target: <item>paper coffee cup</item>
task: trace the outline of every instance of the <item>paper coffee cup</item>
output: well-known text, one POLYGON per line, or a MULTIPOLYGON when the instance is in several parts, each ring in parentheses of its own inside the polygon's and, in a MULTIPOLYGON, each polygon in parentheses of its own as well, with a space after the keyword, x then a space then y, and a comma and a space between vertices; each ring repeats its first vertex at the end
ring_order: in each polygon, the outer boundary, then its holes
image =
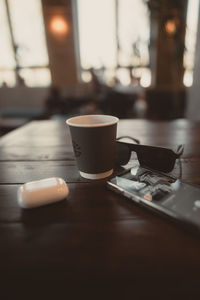
POLYGON ((114 164, 115 148, 116 142, 117 124, 119 120, 118 118, 113 116, 107 115, 82 115, 80 116, 72 117, 66 121, 67 125, 69 126, 71 135, 74 152, 76 159, 77 165, 81 176, 88 179, 99 179, 107 177, 111 175, 113 171, 114 164))

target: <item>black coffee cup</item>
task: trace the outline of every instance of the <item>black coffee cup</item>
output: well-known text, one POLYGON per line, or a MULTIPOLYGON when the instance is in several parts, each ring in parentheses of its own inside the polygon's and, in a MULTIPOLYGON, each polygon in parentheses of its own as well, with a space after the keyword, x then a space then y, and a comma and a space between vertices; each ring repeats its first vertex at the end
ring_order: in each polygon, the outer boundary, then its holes
POLYGON ((67 125, 69 126, 71 135, 74 152, 76 159, 77 165, 81 176, 88 179, 99 179, 107 177, 111 175, 113 171, 114 163, 115 152, 116 138, 118 118, 113 116, 105 115, 82 115, 80 116, 72 117, 66 121, 67 125))

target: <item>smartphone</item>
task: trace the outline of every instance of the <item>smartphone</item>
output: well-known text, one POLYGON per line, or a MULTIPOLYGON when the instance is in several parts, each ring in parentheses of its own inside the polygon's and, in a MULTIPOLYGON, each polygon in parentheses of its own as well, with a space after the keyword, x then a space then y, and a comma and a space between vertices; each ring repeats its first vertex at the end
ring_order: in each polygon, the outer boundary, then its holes
POLYGON ((132 201, 161 214, 169 217, 175 221, 177 221, 183 225, 190 225, 193 229, 197 229, 200 233, 200 187, 185 183, 174 177, 148 169, 140 167, 133 167, 112 178, 107 181, 107 187, 117 193, 121 194, 126 198, 132 200, 132 201))

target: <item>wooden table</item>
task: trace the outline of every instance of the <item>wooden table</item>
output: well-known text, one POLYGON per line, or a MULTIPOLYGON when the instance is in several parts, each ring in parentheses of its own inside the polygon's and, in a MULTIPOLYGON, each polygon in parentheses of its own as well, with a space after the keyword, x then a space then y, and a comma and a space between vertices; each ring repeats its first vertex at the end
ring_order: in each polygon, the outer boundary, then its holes
MULTIPOLYGON (((0 291, 1 299, 109 299, 200 299, 200 236, 195 236, 170 222, 126 200, 122 197, 106 189, 105 180, 91 181, 80 178, 74 159, 69 132, 64 122, 50 121, 34 121, 0 138, 0 277, 0 291), (44 178, 54 176, 63 177, 69 185, 70 193, 67 199, 59 203, 30 210, 23 210, 18 207, 16 194, 19 186, 25 182, 44 178)), ((200 185, 200 123, 194 123, 183 120, 168 122, 154 122, 142 120, 120 120, 118 127, 118 136, 125 134, 140 139, 141 143, 174 147, 179 144, 185 144, 185 151, 182 158, 183 180, 200 185)), ((174 168, 174 175, 178 174, 178 168, 174 168)))

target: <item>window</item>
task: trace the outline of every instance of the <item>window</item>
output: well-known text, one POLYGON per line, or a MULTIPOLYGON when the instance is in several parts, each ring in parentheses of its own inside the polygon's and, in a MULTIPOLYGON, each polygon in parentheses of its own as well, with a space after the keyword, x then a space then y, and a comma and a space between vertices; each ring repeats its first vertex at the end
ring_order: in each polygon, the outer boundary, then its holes
POLYGON ((141 78, 141 85, 148 86, 151 82, 151 75, 149 67, 149 53, 148 49, 149 37, 149 17, 147 5, 141 0, 78 0, 78 14, 80 53, 80 57, 82 72, 82 78, 86 81, 91 80, 87 70, 91 68, 100 69, 103 73, 104 79, 109 85, 114 78, 119 81, 124 85, 128 85, 133 77, 141 78))
MULTIPOLYGON (((151 71, 149 67, 149 52, 150 26, 149 11, 146 3, 142 0, 77 0, 78 6, 79 42, 80 46, 80 61, 82 73, 82 79, 88 82, 91 78, 88 69, 92 68, 99 69, 103 73, 103 77, 107 84, 112 83, 113 78, 117 79, 121 84, 126 85, 130 84, 132 77, 140 78, 140 82, 143 87, 148 87, 151 83, 151 71)), ((193 82, 193 73, 198 20, 199 6, 199 0, 188 0, 185 43, 184 64, 185 69, 183 82, 185 86, 191 86, 193 82)))
POLYGON ((51 81, 50 71, 48 65, 49 64, 45 38, 44 27, 42 16, 41 0, 0 0, 0 45, 1 43, 0 52, 0 85, 5 84, 9 86, 13 86, 17 84, 19 79, 28 86, 46 86, 50 85, 51 81))
POLYGON ((186 26, 185 47, 186 48, 184 56, 184 64, 185 70, 184 77, 183 81, 185 86, 192 86, 193 82, 193 71, 194 67, 195 51, 196 46, 197 30, 198 23, 199 5, 199 0, 189 0, 188 2, 187 17, 186 26))
POLYGON ((100 0, 102 1, 94 0, 78 0, 78 16, 80 39, 80 45, 81 67, 84 69, 95 68, 99 68, 105 66, 112 69, 116 66, 115 27, 114 4, 114 0, 100 0))

